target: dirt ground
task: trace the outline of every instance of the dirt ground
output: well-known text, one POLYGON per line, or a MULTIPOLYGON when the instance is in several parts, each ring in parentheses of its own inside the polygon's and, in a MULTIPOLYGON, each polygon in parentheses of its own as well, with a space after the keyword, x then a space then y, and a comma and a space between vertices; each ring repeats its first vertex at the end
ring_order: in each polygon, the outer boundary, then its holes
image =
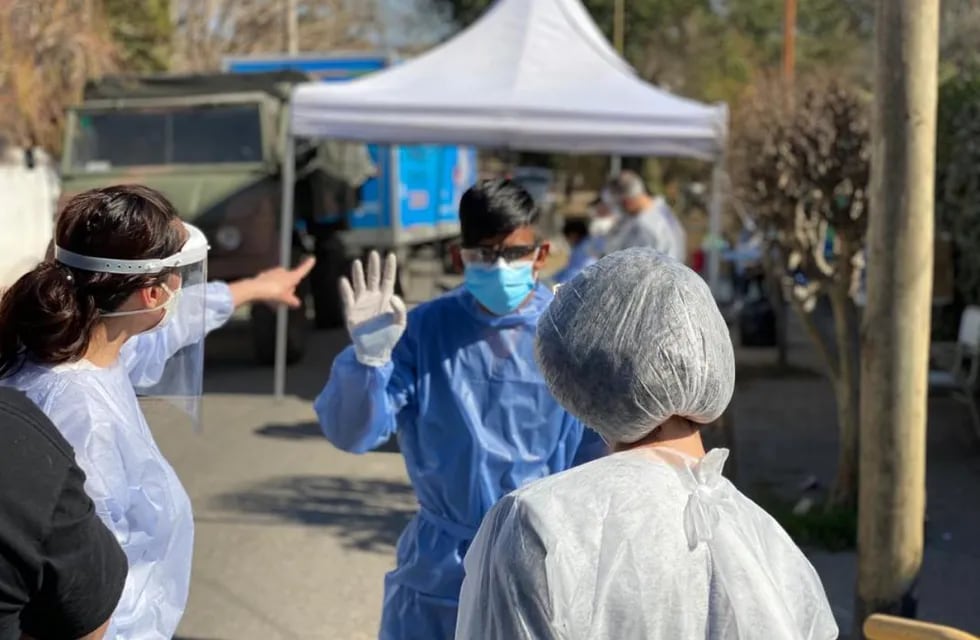
MULTIPOLYGON (((791 332, 790 371, 782 372, 774 367, 775 350, 738 349, 737 391, 733 405, 737 458, 737 482, 743 491, 752 495, 774 489, 784 495, 800 492, 800 486, 814 477, 824 488, 834 477, 837 441, 835 405, 832 388, 822 375, 818 360, 798 325, 791 332)), ((966 406, 949 399, 935 398, 930 401, 928 426, 926 551, 919 586, 919 618, 980 634, 980 514, 977 493, 980 489, 980 445, 971 434, 966 406)), ((853 620, 856 568, 855 553, 833 553, 812 549, 807 551, 823 580, 843 634, 849 633, 853 620)))

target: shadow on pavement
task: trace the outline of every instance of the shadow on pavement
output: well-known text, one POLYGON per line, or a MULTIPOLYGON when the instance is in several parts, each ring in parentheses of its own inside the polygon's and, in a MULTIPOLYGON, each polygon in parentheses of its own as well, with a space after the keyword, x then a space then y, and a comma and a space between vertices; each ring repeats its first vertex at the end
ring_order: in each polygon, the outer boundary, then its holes
MULTIPOLYGON (((323 434, 319 425, 313 422, 293 424, 274 424, 261 427, 255 430, 255 434, 264 437, 289 440, 302 440, 306 439, 319 440, 329 444, 323 434)), ((392 436, 388 441, 371 451, 383 453, 400 453, 397 437, 392 436)))
POLYGON ((323 434, 318 424, 311 422, 310 423, 266 425, 255 430, 255 434, 260 436, 281 439, 292 440, 315 439, 324 439, 323 434))
MULTIPOLYGON (((370 552, 390 552, 394 547, 401 532, 417 509, 414 493, 407 483, 395 481, 328 476, 288 476, 262 482, 238 492, 223 495, 215 499, 212 507, 228 514, 242 514, 242 523, 261 524, 270 520, 290 522, 329 529, 347 547, 370 552)), ((221 513, 213 517, 203 516, 200 521, 229 521, 221 513)))

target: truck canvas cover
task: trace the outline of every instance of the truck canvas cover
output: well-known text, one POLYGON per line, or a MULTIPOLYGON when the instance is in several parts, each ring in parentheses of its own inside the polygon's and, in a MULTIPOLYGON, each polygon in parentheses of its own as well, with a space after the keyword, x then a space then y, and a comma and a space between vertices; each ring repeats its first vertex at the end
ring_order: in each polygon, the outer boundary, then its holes
POLYGON ((242 74, 211 74, 140 76, 111 76, 87 83, 84 93, 84 100, 108 100, 124 98, 156 98, 180 96, 207 95, 229 93, 264 92, 286 101, 290 86, 310 79, 305 73, 284 71, 242 74))

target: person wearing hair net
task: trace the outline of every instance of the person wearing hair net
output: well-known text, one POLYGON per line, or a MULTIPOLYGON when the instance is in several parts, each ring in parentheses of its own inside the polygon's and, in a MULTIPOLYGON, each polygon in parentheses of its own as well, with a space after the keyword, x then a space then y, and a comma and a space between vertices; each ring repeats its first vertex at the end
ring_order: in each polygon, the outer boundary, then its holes
POLYGON ((383 268, 378 254, 370 255, 366 276, 360 262, 354 264, 351 282, 342 283, 347 321, 354 343, 335 359, 328 383, 314 404, 325 436, 337 447, 355 453, 370 451, 396 434, 420 508, 398 539, 395 570, 386 576, 380 635, 383 640, 440 640, 454 637, 463 558, 484 515, 503 495, 526 484, 607 452, 597 434, 587 431, 552 398, 534 360, 534 328, 553 297, 550 289, 537 281, 549 248, 535 233, 536 208, 530 194, 508 179, 479 182, 464 194, 459 207, 463 247, 459 256, 465 265, 464 286, 406 312, 403 302, 393 294, 396 271, 395 257, 389 256, 383 268))
POLYGON ((604 255, 628 248, 641 247, 652 248, 681 262, 685 262, 687 251, 687 239, 685 230, 663 197, 651 197, 639 175, 629 170, 623 172, 611 182, 610 190, 619 207, 623 213, 622 217, 611 231, 603 250, 604 255))
POLYGON ((726 639, 830 640, 839 634, 820 579, 807 559, 777 522, 721 476, 728 450, 704 450, 699 429, 721 417, 734 391, 735 364, 729 331, 706 283, 690 269, 650 249, 630 249, 607 256, 562 287, 539 322, 536 351, 543 375, 559 403, 602 435, 615 454, 529 485, 505 497, 488 513, 466 557, 457 638, 488 640, 555 639, 607 640, 715 638, 726 639))

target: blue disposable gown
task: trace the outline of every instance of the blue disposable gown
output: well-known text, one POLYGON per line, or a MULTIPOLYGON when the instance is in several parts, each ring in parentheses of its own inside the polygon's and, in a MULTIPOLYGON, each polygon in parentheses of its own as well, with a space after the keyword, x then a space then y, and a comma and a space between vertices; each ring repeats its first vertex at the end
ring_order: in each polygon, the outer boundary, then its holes
POLYGON ((596 248, 592 238, 587 238, 578 244, 570 253, 567 265, 551 279, 557 284, 563 284, 571 280, 580 272, 597 261, 595 253, 596 248))
MULTIPOLYGON (((29 362, 17 373, 1 383, 24 391, 47 415, 73 447, 78 462, 86 474, 86 491, 94 501, 97 513, 114 534, 128 557, 129 569, 124 590, 105 637, 109 640, 169 640, 175 633, 187 601, 191 568, 194 528, 190 501, 176 474, 157 447, 137 400, 132 384, 146 384, 163 372, 162 364, 191 337, 180 310, 172 322, 158 330, 136 336, 124 345, 119 361, 109 368, 99 368, 86 360, 50 367, 29 362)), ((226 323, 234 308, 228 286, 215 282, 207 286, 206 328, 210 331, 226 323)))
POLYGON ((461 288, 411 310, 406 332, 395 348, 391 363, 375 368, 359 364, 351 347, 335 359, 328 383, 314 404, 324 433, 340 449, 361 453, 383 444, 395 430, 420 509, 399 538, 396 569, 386 576, 380 639, 448 639, 454 636, 458 599, 463 577, 462 560, 485 514, 504 495, 532 481, 602 455, 605 446, 594 432, 588 431, 553 400, 536 365, 533 350, 536 322, 553 297, 548 289, 540 284, 527 304, 512 315, 497 317, 484 312, 471 294, 461 288))

